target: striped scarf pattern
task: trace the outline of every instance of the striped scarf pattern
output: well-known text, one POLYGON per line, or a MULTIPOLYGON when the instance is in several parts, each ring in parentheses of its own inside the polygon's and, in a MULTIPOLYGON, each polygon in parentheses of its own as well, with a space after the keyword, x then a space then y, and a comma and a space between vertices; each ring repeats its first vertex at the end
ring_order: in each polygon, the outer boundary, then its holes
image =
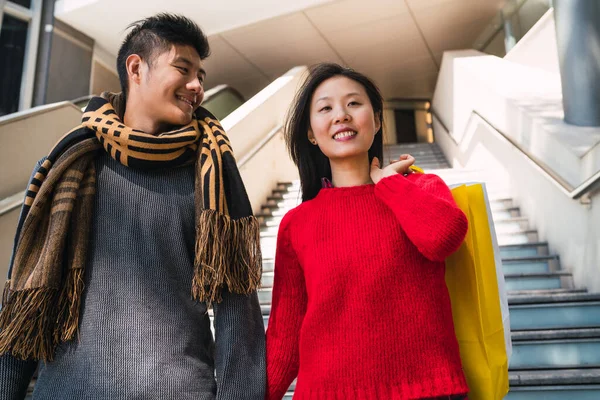
POLYGON ((194 164, 196 170, 194 199, 196 212, 196 243, 191 297, 208 304, 221 301, 224 289, 235 293, 248 294, 256 290, 260 282, 262 257, 260 252, 259 223, 252 215, 251 206, 237 168, 229 140, 219 122, 206 110, 200 107, 191 123, 178 129, 155 136, 125 126, 112 104, 105 99, 98 97, 91 100, 80 125, 60 140, 35 174, 28 188, 17 230, 14 250, 0 312, 0 354, 9 353, 21 359, 52 360, 58 343, 76 338, 84 281, 84 274, 96 186, 95 155, 103 149, 113 158, 125 166, 145 170, 170 168, 194 164))

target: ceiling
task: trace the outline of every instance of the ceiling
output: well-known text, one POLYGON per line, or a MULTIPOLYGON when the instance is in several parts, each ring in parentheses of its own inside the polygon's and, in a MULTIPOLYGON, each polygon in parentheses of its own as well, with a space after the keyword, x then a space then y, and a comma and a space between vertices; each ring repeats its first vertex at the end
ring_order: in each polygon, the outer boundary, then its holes
MULTIPOLYGON (((184 13, 195 20, 209 35, 212 53, 205 63, 208 74, 206 84, 208 88, 221 84, 227 84, 237 89, 246 97, 250 97, 276 78, 294 66, 330 61, 347 65, 373 78, 380 87, 385 98, 428 98, 432 96, 443 51, 470 48, 507 0, 296 0, 292 1, 270 0, 220 0, 194 12, 185 12, 190 8, 187 0, 170 0, 168 11, 184 13)), ((95 39, 98 44, 115 55, 127 23, 166 9, 162 0, 145 0, 141 9, 139 1, 100 0, 58 0, 56 16, 95 39)))

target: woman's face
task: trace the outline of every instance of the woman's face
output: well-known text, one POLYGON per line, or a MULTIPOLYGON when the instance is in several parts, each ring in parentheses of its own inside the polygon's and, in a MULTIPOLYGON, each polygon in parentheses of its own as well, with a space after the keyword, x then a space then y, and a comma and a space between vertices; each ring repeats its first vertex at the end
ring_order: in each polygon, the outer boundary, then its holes
POLYGON ((380 127, 379 115, 375 115, 373 108, 365 89, 361 84, 351 79, 341 76, 337 76, 328 79, 320 84, 315 91, 311 100, 310 109, 310 127, 308 135, 310 141, 317 144, 322 152, 331 160, 337 160, 361 156, 368 152, 380 127))

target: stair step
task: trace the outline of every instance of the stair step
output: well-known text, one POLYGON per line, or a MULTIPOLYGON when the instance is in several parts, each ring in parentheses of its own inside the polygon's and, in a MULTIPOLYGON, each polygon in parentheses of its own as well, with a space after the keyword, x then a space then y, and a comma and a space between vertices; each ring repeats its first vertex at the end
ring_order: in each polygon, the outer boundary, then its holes
POLYGON ((262 265, 263 274, 266 273, 272 273, 274 270, 274 260, 273 258, 269 258, 267 259, 263 258, 262 265))
POLYGON ((520 232, 506 233, 497 235, 498 241, 499 246, 512 245, 520 245, 539 241, 538 240, 538 232, 535 230, 525 230, 520 232))
POLYGON ((271 194, 273 195, 267 197, 267 201, 271 201, 290 200, 296 200, 300 201, 301 199, 300 192, 298 191, 293 191, 291 192, 283 193, 271 194))
POLYGON ((544 273, 553 271, 557 271, 560 267, 559 262, 559 257, 556 255, 550 255, 546 256, 515 257, 509 258, 502 258, 503 270, 505 274, 532 273, 544 273))
POLYGON ((438 169, 443 169, 448 168, 450 167, 448 163, 442 160, 436 159, 429 159, 431 160, 426 160, 416 163, 416 165, 425 171, 428 171, 438 169))
POLYGON ((261 287, 272 287, 273 285, 274 273, 269 271, 270 272, 265 272, 263 266, 263 272, 261 280, 261 287))
POLYGON ((521 341, 529 341, 552 340, 575 339, 600 338, 600 324, 599 327, 593 328, 584 328, 562 329, 543 330, 519 331, 511 332, 511 338, 513 343, 521 341))
POLYGON ((411 143, 391 144, 384 147, 390 151, 396 150, 400 151, 404 151, 408 149, 435 149, 439 150, 439 146, 435 143, 423 142, 418 143, 411 143))
POLYGON ((280 225, 281 221, 283 218, 283 216, 280 216, 274 217, 271 216, 265 220, 262 225, 264 227, 277 227, 280 225))
POLYGON ((511 200, 511 204, 490 201, 490 207, 491 211, 511 211, 516 209, 520 208, 513 205, 511 200))
MULTIPOLYGON (((426 150, 417 150, 415 151, 411 151, 410 153, 416 160, 415 164, 419 165, 423 163, 424 161, 428 161, 433 160, 446 162, 445 158, 441 152, 434 152, 426 150)), ((386 157, 386 160, 398 160, 401 155, 407 153, 391 152, 384 152, 384 157, 386 157)))
POLYGON ((511 209, 507 209, 499 210, 492 211, 492 217, 494 221, 503 220, 511 218, 520 217, 520 209, 516 209, 512 208, 511 209))
POLYGON ((410 154, 416 157, 416 155, 430 155, 432 154, 443 155, 440 149, 436 147, 428 147, 422 146, 424 147, 412 147, 390 148, 386 148, 383 155, 390 155, 399 156, 403 154, 410 154))
POLYGON ((267 239, 273 238, 277 235, 279 227, 277 226, 275 227, 262 227, 260 232, 260 236, 262 240, 264 238, 267 239))
POLYGON ((528 369, 526 370, 584 368, 600 367, 600 337, 593 338, 573 339, 565 338, 549 340, 514 341, 512 344, 513 351, 509 366, 510 370, 528 369))
POLYGON ((258 295, 259 303, 262 305, 270 305, 272 300, 272 288, 260 288, 258 291, 258 295))
MULTIPOLYGON (((600 385, 562 385, 558 386, 534 386, 512 387, 504 400, 591 400, 596 400, 600 399, 600 385)), ((292 397, 283 397, 288 400, 292 397)))
POLYGON ((517 386, 550 385, 573 385, 596 384, 600 384, 600 369, 561 369, 563 370, 521 371, 509 371, 509 382, 512 391, 517 386))
POLYGON ((530 220, 526 217, 520 216, 518 217, 513 217, 502 219, 495 219, 494 222, 495 225, 500 224, 504 224, 517 223, 528 224, 530 220))
POLYGON ((498 221, 494 219, 494 225, 497 236, 498 235, 516 233, 518 232, 527 231, 530 229, 529 225, 529 221, 525 218, 519 217, 514 218, 505 219, 498 221))
POLYGON ((509 304, 511 330, 515 331, 524 330, 540 330, 557 329, 580 328, 596 328, 600 327, 600 300, 592 301, 568 302, 558 302, 542 304, 537 303, 529 304, 509 304))
POLYGON ((561 294, 570 294, 587 293, 587 289, 583 288, 560 288, 556 289, 543 289, 521 290, 506 290, 510 301, 511 298, 517 299, 522 297, 531 296, 535 296, 561 294))
MULTIPOLYGON (((441 169, 450 167, 446 160, 440 158, 435 156, 427 156, 423 157, 415 156, 417 160, 414 164, 426 171, 433 169, 441 169)), ((392 159, 396 159, 399 157, 397 156, 392 159)), ((390 163, 387 160, 383 162, 390 163)))
POLYGON ((567 369, 534 371, 509 371, 509 378, 510 390, 504 400, 565 400, 569 399, 580 400, 595 400, 600 399, 600 369, 594 368, 592 369, 567 369))
POLYGON ((268 212, 270 216, 275 217, 282 217, 294 207, 276 207, 270 208, 263 206, 263 212, 268 212))
POLYGON ((280 199, 279 198, 275 199, 267 200, 267 203, 262 207, 265 208, 273 209, 284 208, 289 208, 294 207, 300 203, 300 199, 293 198, 289 199, 280 199))
POLYGON ((571 282, 570 277, 571 279, 570 273, 561 271, 556 272, 534 273, 505 274, 506 291, 517 290, 552 289, 557 289, 563 287, 568 287, 571 282))
POLYGON ((600 293, 574 292, 562 292, 558 293, 538 293, 515 296, 509 296, 508 301, 509 305, 540 304, 553 304, 558 303, 579 302, 596 301, 600 302, 600 293))
POLYGON ((500 247, 500 256, 504 258, 523 257, 541 255, 547 255, 549 251, 547 242, 539 242, 535 243, 531 243, 515 245, 508 245, 500 247))

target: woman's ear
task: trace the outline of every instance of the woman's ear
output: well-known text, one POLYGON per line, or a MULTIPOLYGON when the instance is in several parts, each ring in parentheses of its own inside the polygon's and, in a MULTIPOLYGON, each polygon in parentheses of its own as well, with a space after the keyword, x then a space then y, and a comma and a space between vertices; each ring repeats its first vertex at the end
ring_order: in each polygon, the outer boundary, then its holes
POLYGON ((381 128, 381 112, 376 112, 375 114, 374 112, 375 132, 376 134, 381 128))
POLYGON ((307 134, 309 142, 313 144, 313 145, 317 145, 317 142, 313 132, 312 129, 309 129, 307 134))

